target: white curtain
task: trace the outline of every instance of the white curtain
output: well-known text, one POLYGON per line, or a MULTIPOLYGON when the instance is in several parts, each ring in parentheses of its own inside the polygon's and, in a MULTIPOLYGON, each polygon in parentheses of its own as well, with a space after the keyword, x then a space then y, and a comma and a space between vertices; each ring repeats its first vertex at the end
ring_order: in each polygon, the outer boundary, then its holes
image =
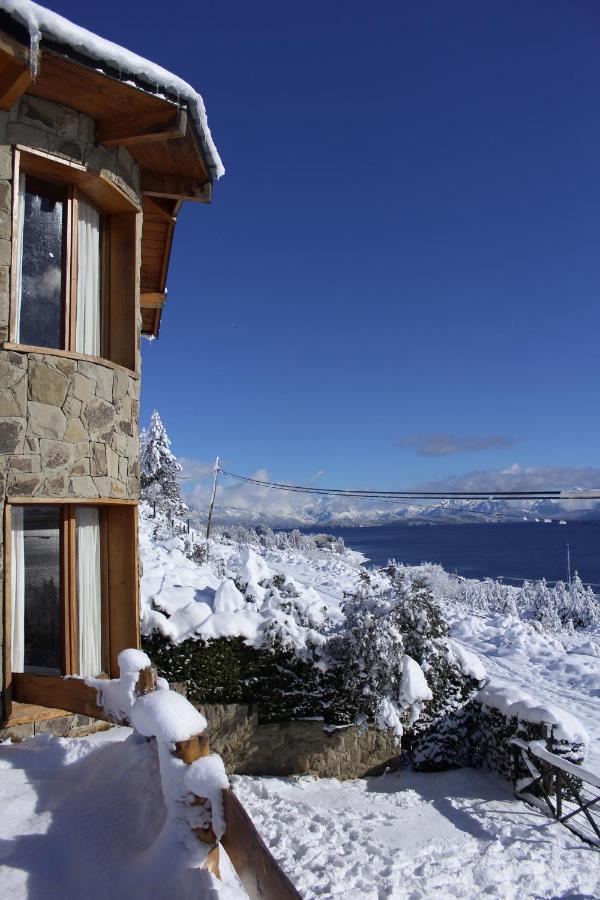
POLYGON ((17 235, 16 274, 15 281, 16 293, 15 311, 13 340, 18 343, 20 340, 20 330, 22 287, 22 267, 23 245, 24 218, 25 208, 25 175, 20 172, 19 179, 18 201, 17 216, 17 235))
POLYGON ((99 510, 93 507, 79 507, 76 511, 78 626, 78 641, 79 657, 78 674, 96 676, 102 672, 101 635, 101 576, 99 510))
POLYGON ((11 667, 13 672, 24 672, 24 623, 25 589, 24 531, 23 507, 13 506, 11 510, 11 622, 12 658, 11 667))
POLYGON ((100 215, 94 207, 80 198, 78 202, 77 281, 76 340, 76 352, 97 356, 100 356, 100 215))

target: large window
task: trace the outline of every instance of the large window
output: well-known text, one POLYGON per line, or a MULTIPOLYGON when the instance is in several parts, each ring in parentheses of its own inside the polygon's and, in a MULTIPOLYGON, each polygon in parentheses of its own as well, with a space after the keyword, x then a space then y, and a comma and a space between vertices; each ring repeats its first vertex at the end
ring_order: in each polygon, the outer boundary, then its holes
POLYGON ((95 356, 101 356, 100 324, 101 320, 101 213, 79 190, 21 173, 19 181, 15 308, 14 335, 18 343, 48 348, 63 349, 95 356))
POLYGON ((11 672, 44 675, 97 675, 106 670, 106 649, 103 645, 103 594, 102 553, 103 512, 99 507, 85 506, 32 505, 11 507, 11 672))
POLYGON ((10 343, 32 348, 44 348, 110 360, 131 369, 136 369, 137 349, 136 277, 139 266, 139 250, 136 237, 138 206, 109 179, 78 164, 65 162, 40 151, 17 148, 15 159, 14 229, 10 343))

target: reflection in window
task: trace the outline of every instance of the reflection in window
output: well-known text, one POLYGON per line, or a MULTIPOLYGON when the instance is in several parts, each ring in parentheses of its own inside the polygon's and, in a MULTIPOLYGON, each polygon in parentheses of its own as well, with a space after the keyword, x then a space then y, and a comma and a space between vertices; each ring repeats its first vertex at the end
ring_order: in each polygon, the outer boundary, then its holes
POLYGON ((61 514, 57 506, 13 508, 12 517, 12 609, 13 617, 12 640, 12 671, 46 674, 61 674, 61 591, 60 536, 61 514))
POLYGON ((65 188, 30 176, 21 175, 19 186, 19 220, 18 224, 20 268, 17 273, 17 304, 15 328, 16 340, 21 343, 44 347, 63 348, 63 247, 65 216, 65 188))

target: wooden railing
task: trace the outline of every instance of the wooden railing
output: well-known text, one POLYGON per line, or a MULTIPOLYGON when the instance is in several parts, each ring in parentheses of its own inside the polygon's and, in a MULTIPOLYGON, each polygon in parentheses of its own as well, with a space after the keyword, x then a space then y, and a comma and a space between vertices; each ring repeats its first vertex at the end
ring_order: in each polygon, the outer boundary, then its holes
MULTIPOLYGON (((269 850, 240 801, 231 789, 224 789, 223 796, 225 831, 219 842, 213 828, 211 801, 206 797, 193 796, 192 805, 200 808, 199 824, 193 828, 198 839, 208 847, 204 867, 219 878, 219 846, 223 846, 248 896, 253 900, 302 900, 301 896, 269 850)), ((187 766, 210 754, 208 733, 204 732, 175 743, 174 753, 187 766)), ((79 702, 85 699, 87 713, 113 722, 98 701, 97 689, 85 685, 82 680, 78 685, 80 692, 79 702)), ((157 690, 157 676, 155 667, 150 666, 140 670, 135 687, 135 694, 139 697, 157 690)), ((118 724, 130 724, 125 719, 118 724)))
POLYGON ((518 797, 544 811, 591 845, 600 849, 600 776, 549 751, 539 742, 527 742, 514 737, 511 741, 513 752, 513 783, 518 797))

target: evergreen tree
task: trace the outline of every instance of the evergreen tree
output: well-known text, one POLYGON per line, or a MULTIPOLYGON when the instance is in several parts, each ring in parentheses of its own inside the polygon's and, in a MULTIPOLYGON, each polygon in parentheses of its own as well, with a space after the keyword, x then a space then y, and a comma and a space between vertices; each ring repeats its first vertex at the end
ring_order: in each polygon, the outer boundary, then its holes
POLYGON ((142 498, 150 503, 156 503, 156 508, 170 516, 181 515, 188 509, 182 497, 177 475, 181 470, 181 466, 171 450, 171 442, 157 410, 153 410, 149 427, 141 432, 141 472, 140 477, 142 498))

